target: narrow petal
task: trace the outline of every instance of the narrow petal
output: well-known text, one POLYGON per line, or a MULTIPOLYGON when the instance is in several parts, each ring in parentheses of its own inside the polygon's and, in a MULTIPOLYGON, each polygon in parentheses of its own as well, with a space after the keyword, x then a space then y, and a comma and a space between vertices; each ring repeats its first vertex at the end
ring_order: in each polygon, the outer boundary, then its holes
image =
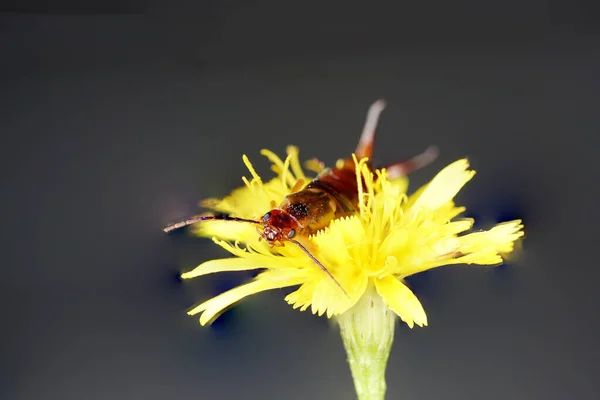
POLYGON ((307 180, 299 161, 299 149, 295 146, 288 146, 286 149, 287 153, 291 156, 291 168, 296 180, 302 179, 306 181, 307 180))
POLYGON ((469 164, 466 159, 461 159, 451 164, 438 173, 433 179, 425 188, 422 193, 415 201, 413 207, 419 208, 421 207, 433 210, 437 209, 449 201, 453 199, 458 192, 474 175, 476 171, 468 170, 469 164))
POLYGON ((246 155, 245 154, 241 157, 245 165, 251 174, 254 180, 259 183, 263 183, 260 177, 256 172, 252 164, 246 155))
POLYGON ((235 257, 231 258, 217 259, 208 261, 200 265, 191 271, 181 274, 182 279, 189 279, 200 276, 220 272, 226 272, 247 270, 251 270, 260 268, 264 268, 262 265, 254 263, 248 259, 235 257))
POLYGON ((217 220, 209 221, 211 220, 192 225, 192 233, 197 236, 212 238, 213 237, 218 237, 223 240, 234 241, 239 241, 243 243, 257 240, 258 236, 255 224, 233 221, 217 220))
POLYGON ((328 313, 328 317, 332 316, 335 304, 333 300, 336 296, 336 292, 339 292, 341 296, 344 296, 340 289, 336 287, 323 279, 318 282, 315 288, 312 299, 311 303, 311 307, 312 313, 321 316, 326 312, 328 313))
POLYGON ((365 274, 359 272, 350 279, 344 279, 340 280, 340 284, 344 287, 345 293, 328 277, 322 278, 314 288, 311 301, 312 312, 320 316, 326 313, 329 319, 334 315, 338 315, 346 311, 356 303, 362 295, 367 287, 368 279, 365 274))
POLYGON ((318 174, 320 173, 326 168, 324 164, 320 161, 316 159, 311 159, 304 162, 304 167, 309 171, 314 172, 318 174))
POLYGON ((375 208, 376 213, 379 217, 381 222, 385 222, 389 221, 392 225, 401 219, 403 214, 403 206, 407 200, 406 192, 408 181, 405 177, 403 177, 393 181, 387 181, 385 174, 380 171, 376 171, 378 176, 377 184, 378 188, 376 191, 374 204, 378 205, 375 208))
POLYGON ((368 277, 361 271, 348 265, 348 270, 341 271, 336 277, 346 292, 345 294, 328 276, 322 276, 320 271, 312 273, 306 276, 306 281, 299 289, 289 294, 285 299, 294 309, 299 308, 302 312, 311 307, 313 313, 320 315, 327 313, 328 317, 341 314, 350 308, 361 298, 367 287, 368 281, 368 277))
POLYGON ((205 325, 212 320, 221 312, 231 305, 245 297, 260 292, 299 284, 302 282, 298 277, 294 277, 287 280, 279 280, 259 279, 260 275, 257 279, 249 283, 235 288, 221 294, 201 304, 188 312, 188 315, 194 315, 203 312, 200 318, 200 324, 205 325))
POLYGON ((521 219, 500 224, 487 231, 477 232, 457 237, 449 237, 438 242, 432 247, 438 255, 425 261, 402 267, 402 277, 409 276, 427 270, 446 265, 461 264, 500 265, 503 261, 503 255, 512 251, 514 247, 514 242, 524 235, 521 219))
POLYGON ((323 250, 319 252, 320 260, 328 265, 338 265, 343 266, 353 262, 352 257, 349 251, 353 247, 355 243, 359 243, 364 237, 364 229, 359 219, 355 217, 343 218, 330 222, 330 226, 312 236, 311 241, 316 244, 318 248, 323 250))
POLYGON ((287 185, 291 188, 296 182, 296 180, 290 172, 289 170, 290 168, 291 155, 288 155, 285 160, 282 172, 280 176, 283 185, 287 185))
POLYGON ((477 232, 459 237, 460 243, 460 250, 464 253, 472 253, 476 252, 494 250, 501 253, 512 251, 515 241, 524 235, 522 220, 516 220, 497 225, 488 231, 477 232))
POLYGON ((266 149, 261 149, 260 154, 266 157, 273 165, 272 170, 278 174, 279 175, 281 174, 283 170, 284 164, 280 157, 278 156, 270 150, 266 149))
POLYGON ((396 193, 398 194, 396 195, 404 194, 407 192, 409 184, 409 180, 407 176, 403 176, 401 177, 387 181, 387 184, 391 185, 390 186, 387 190, 391 192, 392 191, 396 193))
POLYGON ((458 220, 445 224, 438 228, 438 235, 442 236, 451 235, 455 235, 464 232, 468 230, 473 226, 474 220, 470 218, 465 218, 467 219, 458 220))
POLYGON ((239 243, 232 243, 213 238, 213 242, 225 249, 225 250, 238 257, 251 260, 252 264, 275 270, 282 269, 292 268, 296 269, 307 264, 312 266, 315 264, 302 253, 299 253, 300 258, 290 254, 283 256, 278 255, 278 251, 284 251, 296 250, 292 247, 281 247, 280 250, 274 250, 264 241, 257 241, 249 242, 245 247, 241 247, 239 243))
POLYGON ((441 223, 446 223, 450 221, 463 212, 467 209, 464 207, 456 207, 453 201, 449 201, 437 209, 435 211, 434 215, 432 216, 432 220, 441 223))
POLYGON ((258 183, 254 180, 246 186, 239 187, 234 190, 227 196, 221 200, 213 198, 205 199, 199 204, 203 207, 211 209, 215 211, 226 213, 238 217, 249 219, 255 219, 262 216, 270 207, 270 202, 273 200, 280 203, 289 192, 289 188, 282 184, 281 179, 275 178, 265 183, 258 183))
POLYGON ((420 326, 427 326, 427 318, 424 310, 420 302, 410 289, 394 277, 389 275, 383 278, 375 280, 376 290, 383 299, 386 305, 392 310, 411 328, 416 324, 420 326))
POLYGON ((503 260, 501 256, 497 251, 493 250, 486 250, 473 253, 467 254, 461 257, 456 258, 445 264, 468 264, 491 265, 497 265, 502 264, 503 260))
POLYGON ((383 263, 388 256, 400 253, 404 250, 405 246, 409 240, 410 232, 406 228, 402 227, 398 227, 390 232, 385 238, 381 244, 376 254, 378 264, 383 263))
POLYGON ((295 291, 289 294, 285 297, 285 301, 289 304, 293 306, 294 309, 298 308, 302 311, 305 311, 311 304, 314 290, 318 281, 314 280, 307 280, 302 286, 295 291))

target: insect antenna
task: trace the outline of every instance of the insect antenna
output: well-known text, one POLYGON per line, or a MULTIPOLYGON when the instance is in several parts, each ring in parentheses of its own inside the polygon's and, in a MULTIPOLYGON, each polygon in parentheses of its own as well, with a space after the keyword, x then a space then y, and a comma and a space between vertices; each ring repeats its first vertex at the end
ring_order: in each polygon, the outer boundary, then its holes
POLYGON ((247 219, 242 218, 232 217, 226 214, 217 214, 219 215, 201 216, 194 216, 176 223, 172 223, 162 230, 167 233, 184 227, 193 224, 204 221, 211 220, 218 220, 231 221, 252 223, 257 224, 261 223, 258 221, 247 219))
POLYGON ((342 291, 347 297, 350 297, 343 287, 341 285, 335 278, 328 270, 315 256, 310 253, 306 247, 296 240, 289 240, 293 243, 299 247, 304 253, 310 257, 312 261, 316 264, 329 276, 342 291))

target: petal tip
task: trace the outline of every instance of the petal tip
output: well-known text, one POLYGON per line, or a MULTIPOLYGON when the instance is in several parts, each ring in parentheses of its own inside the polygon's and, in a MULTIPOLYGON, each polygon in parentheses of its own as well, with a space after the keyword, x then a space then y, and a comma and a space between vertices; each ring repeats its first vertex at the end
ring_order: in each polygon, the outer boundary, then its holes
POLYGON ((192 273, 190 272, 185 272, 180 275, 181 279, 189 279, 193 278, 192 273))

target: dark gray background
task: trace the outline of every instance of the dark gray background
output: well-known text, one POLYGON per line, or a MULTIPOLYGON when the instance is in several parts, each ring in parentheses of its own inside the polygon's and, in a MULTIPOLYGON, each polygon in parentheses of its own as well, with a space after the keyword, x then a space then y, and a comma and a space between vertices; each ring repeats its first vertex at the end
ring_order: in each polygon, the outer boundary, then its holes
MULTIPOLYGON (((600 387, 593 372, 598 363, 598 153, 600 45, 598 8, 592 1, 412 2, 297 3, 293 8, 276 1, 239 1, 132 2, 102 1, 80 3, 4 1, 0 18, 0 155, 2 231, 0 399, 351 399, 354 392, 338 332, 324 319, 290 310, 279 291, 254 296, 225 314, 209 329, 184 314, 188 307, 250 278, 250 274, 227 274, 180 283, 176 276, 205 260, 225 255, 210 242, 181 233, 166 237, 160 230, 165 223, 195 211, 198 198, 223 195, 241 183, 243 151, 256 161, 263 146, 282 153, 288 143, 298 144, 304 157, 318 157, 330 163, 353 150, 369 104, 381 96, 389 101, 380 126, 376 155, 381 162, 407 157, 434 143, 442 149, 441 157, 433 166, 414 175, 414 185, 423 183, 448 162, 467 155, 479 173, 458 198, 484 226, 518 216, 524 219, 528 236, 519 259, 502 268, 456 266, 419 275, 409 281, 428 312, 430 327, 423 329, 398 328, 387 375, 389 399, 537 399, 596 398, 600 387)), ((266 162, 256 162, 265 174, 266 162)))

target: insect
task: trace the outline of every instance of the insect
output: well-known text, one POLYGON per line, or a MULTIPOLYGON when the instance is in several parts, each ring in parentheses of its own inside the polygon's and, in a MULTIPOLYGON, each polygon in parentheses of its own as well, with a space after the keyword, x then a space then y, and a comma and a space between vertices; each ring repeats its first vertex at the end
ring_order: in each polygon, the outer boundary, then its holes
MULTIPOLYGON (((359 207, 359 192, 354 159, 350 157, 338 162, 335 168, 324 169, 317 177, 305 186, 303 181, 298 181, 280 204, 271 203, 271 210, 265 213, 260 220, 245 219, 223 214, 208 216, 196 216, 167 226, 163 231, 168 232, 196 223, 209 220, 222 220, 256 224, 260 238, 265 240, 272 246, 283 246, 287 241, 297 246, 335 282, 340 289, 346 293, 344 289, 328 270, 309 250, 310 244, 306 239, 311 235, 327 227, 332 220, 358 213, 359 207)), ((376 128, 381 113, 385 107, 384 100, 378 100, 370 106, 365 123, 355 154, 358 160, 366 157, 370 159, 373 151, 376 128)), ((409 159, 381 166, 386 169, 389 179, 396 179, 431 163, 437 156, 437 148, 431 146, 422 153, 409 159)), ((371 170, 376 170, 370 162, 366 163, 371 170)))

